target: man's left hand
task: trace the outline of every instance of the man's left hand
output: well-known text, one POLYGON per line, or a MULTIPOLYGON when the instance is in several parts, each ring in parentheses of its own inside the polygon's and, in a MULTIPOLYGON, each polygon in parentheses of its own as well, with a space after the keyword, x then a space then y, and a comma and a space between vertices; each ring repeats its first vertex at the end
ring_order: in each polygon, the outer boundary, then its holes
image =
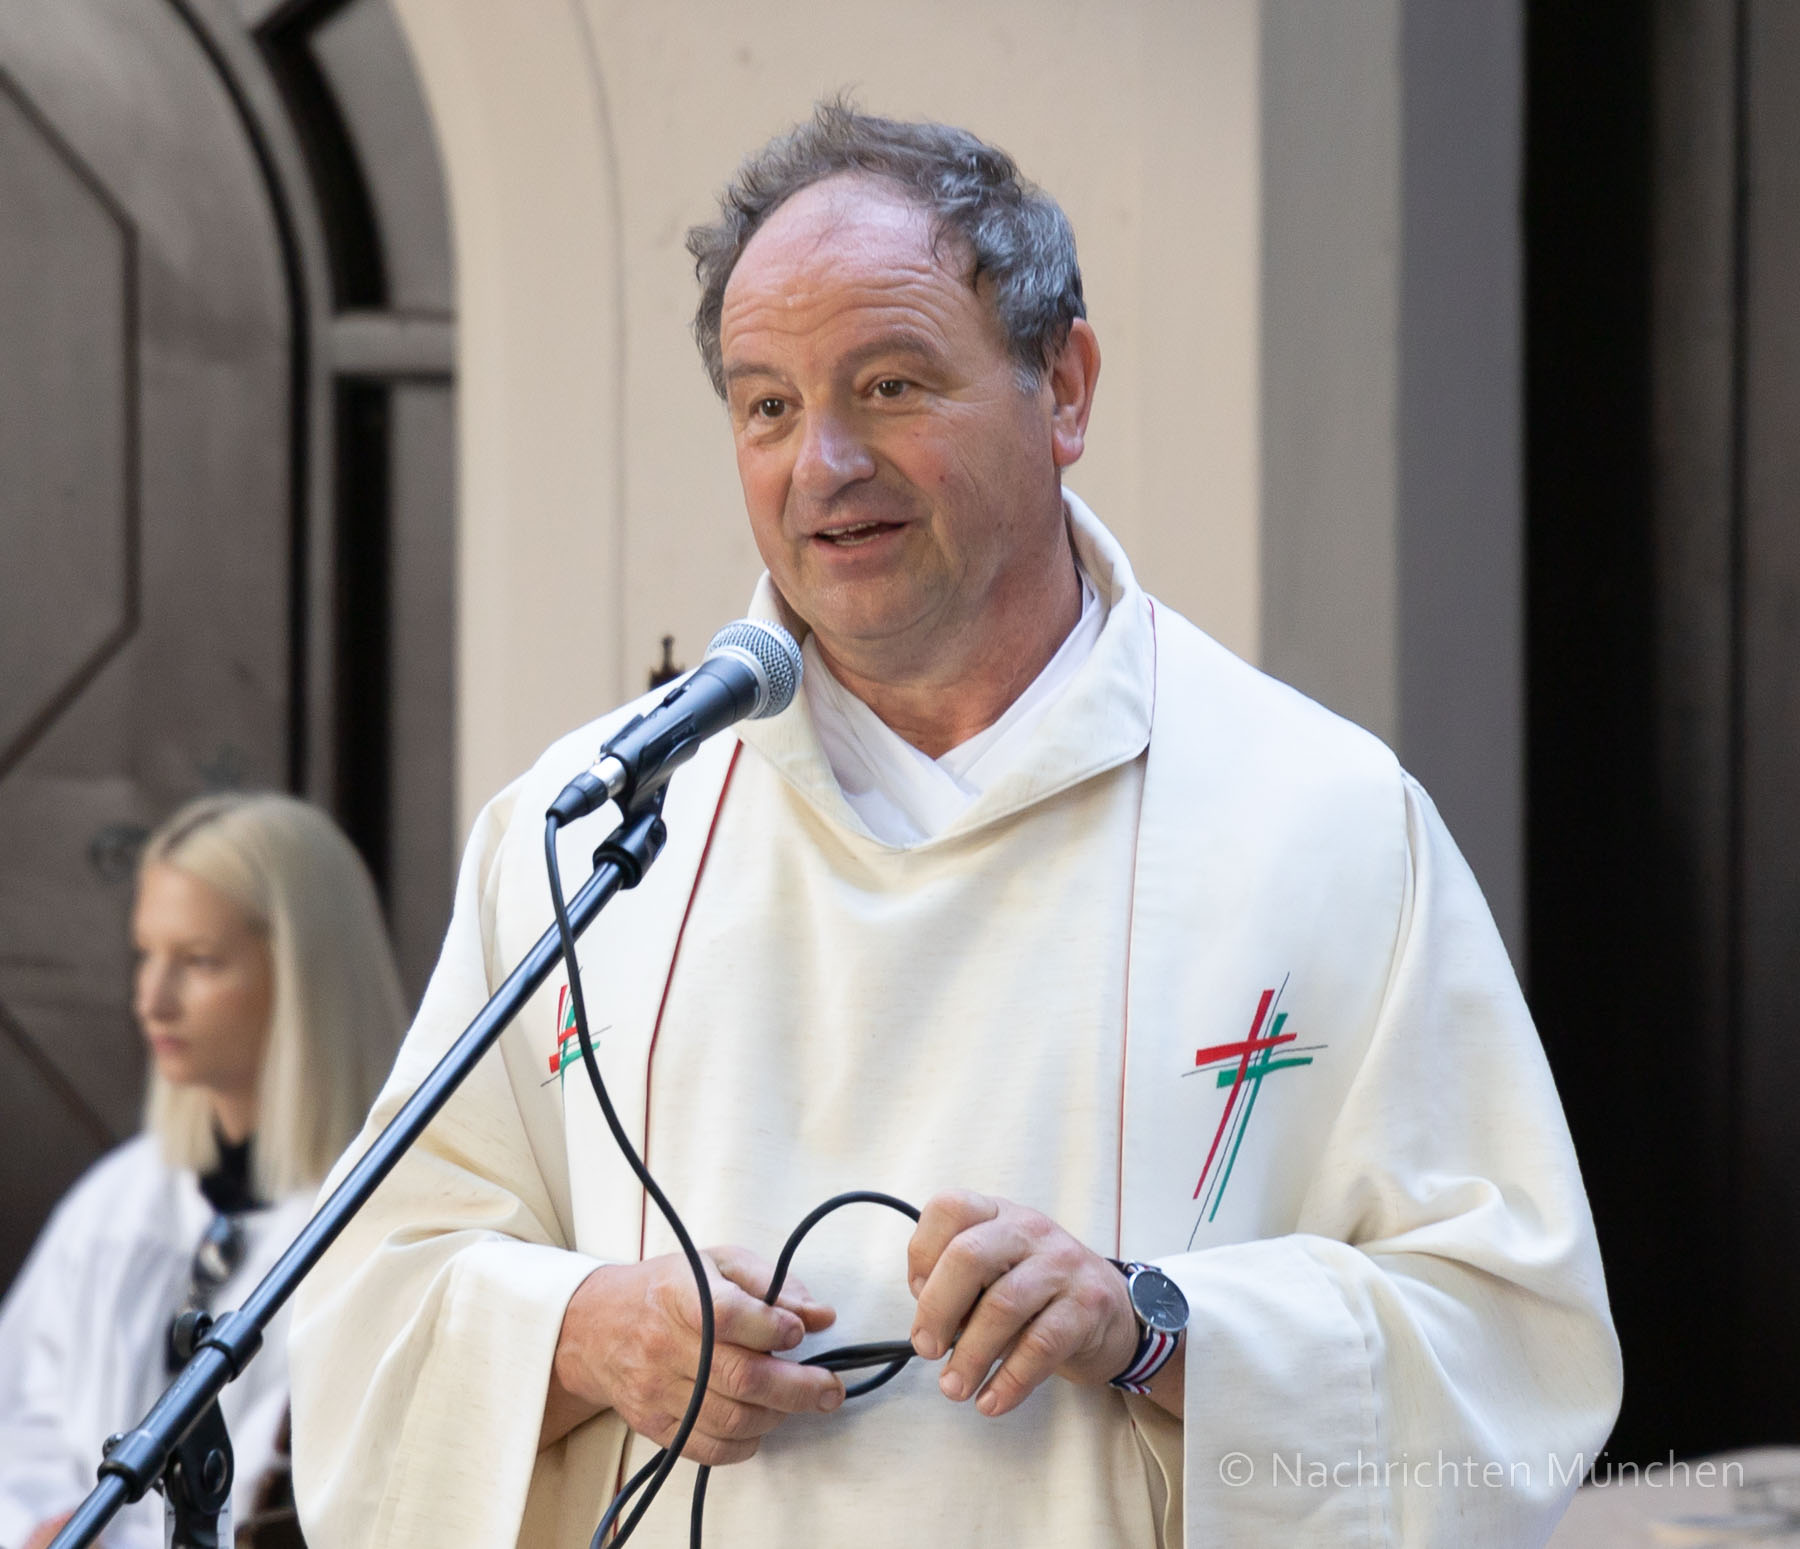
POLYGON ((959 1402, 979 1392, 977 1408, 989 1417, 1007 1413, 1052 1374, 1083 1385, 1104 1385, 1126 1368, 1136 1349, 1140 1330, 1122 1274, 1109 1260, 1093 1252, 1044 1215, 1011 1202, 970 1192, 948 1192, 929 1199, 908 1248, 908 1276, 918 1304, 910 1341, 921 1358, 936 1359, 955 1345, 938 1380, 941 1392, 959 1402))

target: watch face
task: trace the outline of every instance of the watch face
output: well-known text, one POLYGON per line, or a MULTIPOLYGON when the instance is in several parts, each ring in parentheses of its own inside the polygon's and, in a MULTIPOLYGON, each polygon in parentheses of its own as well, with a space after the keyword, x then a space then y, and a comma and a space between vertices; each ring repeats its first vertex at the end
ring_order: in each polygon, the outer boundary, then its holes
POLYGON ((1149 1327, 1163 1333, 1173 1335, 1185 1328, 1189 1317, 1189 1305, 1179 1286, 1161 1270, 1152 1265, 1138 1266, 1130 1278, 1129 1291, 1132 1304, 1140 1319, 1149 1327))

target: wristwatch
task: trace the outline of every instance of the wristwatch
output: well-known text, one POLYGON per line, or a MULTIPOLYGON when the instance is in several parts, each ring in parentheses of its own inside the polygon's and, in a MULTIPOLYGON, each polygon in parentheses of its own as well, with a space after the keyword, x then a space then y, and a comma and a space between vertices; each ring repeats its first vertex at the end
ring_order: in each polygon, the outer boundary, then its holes
POLYGON ((1142 1395, 1149 1391, 1149 1383, 1173 1355, 1189 1319, 1189 1304, 1179 1286, 1157 1266, 1145 1263, 1108 1260, 1126 1277, 1129 1298, 1140 1327, 1139 1341, 1131 1361, 1119 1375, 1111 1379, 1111 1386, 1142 1395))

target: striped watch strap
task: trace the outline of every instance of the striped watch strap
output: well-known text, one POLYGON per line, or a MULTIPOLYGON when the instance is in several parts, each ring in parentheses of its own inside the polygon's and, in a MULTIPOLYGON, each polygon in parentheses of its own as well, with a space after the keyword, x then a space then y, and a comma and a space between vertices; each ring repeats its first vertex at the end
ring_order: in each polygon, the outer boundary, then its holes
POLYGON ((1179 1343, 1179 1336, 1144 1326, 1141 1332, 1137 1350, 1128 1368, 1110 1381, 1111 1385, 1122 1390, 1139 1394, 1148 1394, 1150 1382, 1173 1355, 1179 1343))

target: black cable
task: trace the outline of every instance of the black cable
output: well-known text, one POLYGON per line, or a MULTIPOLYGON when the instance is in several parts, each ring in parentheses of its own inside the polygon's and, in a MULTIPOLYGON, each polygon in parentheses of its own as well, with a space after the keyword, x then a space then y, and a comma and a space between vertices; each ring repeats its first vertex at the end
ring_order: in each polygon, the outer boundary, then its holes
POLYGON ((709 1466, 701 1466, 697 1471, 696 1478, 692 1493, 690 1511, 690 1549, 702 1549, 704 1507, 711 1470, 709 1466))
POLYGON ((597 1549, 620 1512, 662 1463, 667 1454, 667 1450, 659 1450, 648 1462, 635 1473, 607 1507, 590 1541, 590 1549, 597 1549))
MULTIPOLYGON (((866 1382, 845 1386, 845 1400, 876 1390, 897 1376, 915 1354, 910 1342, 883 1342, 839 1347, 804 1359, 802 1363, 837 1373, 880 1364, 884 1369, 866 1382)), ((835 1196, 809 1213, 790 1235, 782 1249, 763 1299, 766 1305, 774 1305, 799 1246, 812 1227, 836 1210, 855 1203, 879 1203, 918 1221, 920 1212, 905 1201, 874 1191, 852 1191, 835 1196)), ((702 1549, 703 1504, 711 1467, 703 1465, 698 1469, 690 1521, 690 1549, 702 1549)))
MULTIPOLYGON (((618 1118, 600 1073, 589 1032, 573 933, 566 910, 555 843, 560 821, 553 813, 546 821, 545 854, 552 901, 568 977, 570 1001, 584 1068, 612 1137, 634 1173, 672 1230, 695 1277, 701 1312, 701 1350, 693 1391, 682 1420, 670 1442, 635 1472, 606 1508, 590 1540, 590 1549, 599 1549, 626 1506, 642 1491, 642 1496, 613 1539, 614 1549, 628 1539, 667 1479, 695 1427, 708 1387, 714 1344, 714 1310, 705 1266, 681 1219, 640 1158, 618 1118)), ((909 1341, 885 1341, 842 1346, 805 1358, 801 1363, 837 1373, 881 1367, 873 1377, 845 1387, 846 1399, 872 1392, 897 1377, 915 1354, 909 1341)), ((919 1209, 896 1197, 875 1191, 851 1191, 833 1197, 811 1211, 791 1232, 782 1249, 763 1298, 766 1305, 775 1305, 799 1246, 815 1225, 837 1210, 858 1203, 880 1204, 918 1222, 919 1209)), ((704 1507, 711 1467, 698 1467, 690 1511, 690 1549, 702 1549, 704 1507)))
MULTIPOLYGON (((846 1399, 869 1393, 891 1381, 915 1355, 910 1342, 900 1341, 844 1346, 807 1358, 803 1363, 838 1372, 880 1365, 886 1369, 862 1383, 846 1386, 846 1399)), ((875 1191, 852 1191, 835 1196, 810 1212, 791 1233, 778 1258, 764 1302, 773 1305, 801 1242, 814 1226, 836 1210, 855 1203, 881 1204, 918 1222, 920 1212, 914 1206, 891 1195, 875 1191)))
MULTIPOLYGON (((553 814, 546 819, 545 850, 551 897, 565 964, 582 1060, 609 1131, 632 1171, 671 1228, 695 1278, 701 1317, 700 1346, 697 1375, 690 1401, 673 1438, 653 1468, 642 1497, 614 1538, 615 1549, 627 1541, 667 1478, 695 1426, 705 1398, 714 1345, 714 1311, 705 1265, 679 1216, 641 1160, 614 1109, 602 1079, 589 1032, 573 931, 567 915, 556 848, 559 819, 553 814)), ((621 1501, 642 1481, 640 1477, 621 1492, 621 1501)), ((600 1534, 597 1530, 591 1549, 598 1549, 600 1534)))

